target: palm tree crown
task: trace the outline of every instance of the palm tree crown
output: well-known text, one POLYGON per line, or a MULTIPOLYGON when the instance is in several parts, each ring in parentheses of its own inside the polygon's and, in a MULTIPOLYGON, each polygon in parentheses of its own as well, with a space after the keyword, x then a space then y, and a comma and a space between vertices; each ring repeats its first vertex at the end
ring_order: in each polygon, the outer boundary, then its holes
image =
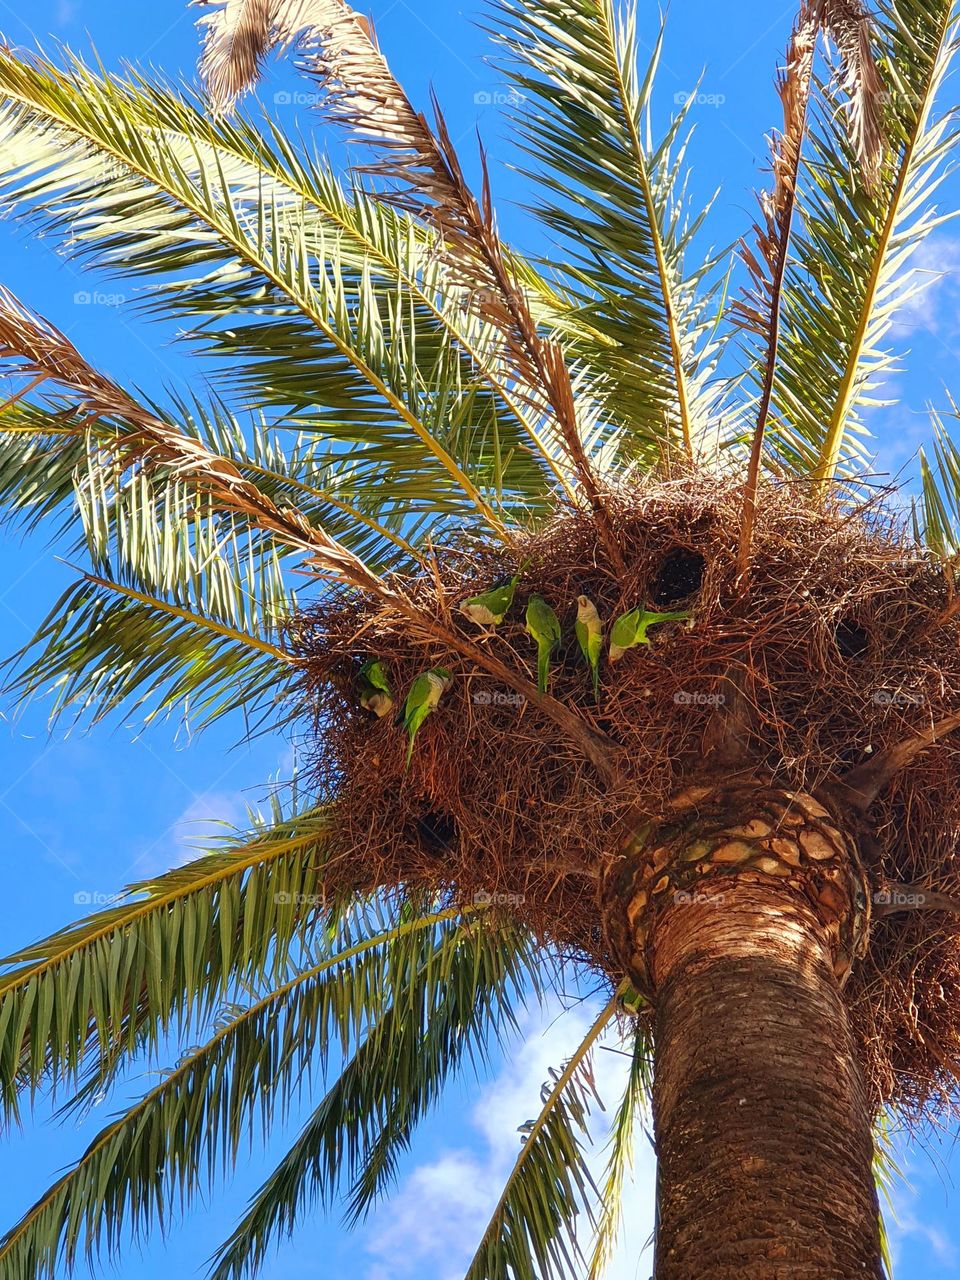
MULTIPOLYGON (((9 959, 0 983, 0 1099, 8 1120, 51 1083, 82 1107, 173 1035, 194 1046, 154 1088, 117 1118, 0 1243, 0 1275, 64 1276, 87 1248, 109 1253, 203 1189, 236 1156, 250 1125, 281 1113, 311 1066, 326 1088, 295 1144, 260 1189, 211 1265, 216 1280, 253 1274, 310 1203, 344 1197, 354 1222, 386 1191, 415 1128, 454 1076, 483 1061, 568 960, 603 980, 608 1003, 549 1086, 467 1277, 599 1276, 610 1254, 636 1117, 651 1084, 653 979, 611 901, 691 889, 654 862, 645 881, 623 880, 623 849, 669 848, 704 759, 729 778, 761 769, 781 787, 827 795, 825 845, 746 851, 770 877, 835 857, 833 802, 856 814, 861 849, 842 876, 816 881, 834 955, 867 1071, 871 1107, 923 1108, 960 1070, 960 931, 954 926, 960 790, 948 740, 956 727, 960 452, 937 417, 909 529, 877 507, 864 417, 893 361, 891 319, 915 288, 910 255, 942 218, 933 200, 955 141, 954 116, 935 105, 958 45, 954 6, 945 0, 882 0, 872 17, 858 2, 802 2, 778 85, 785 121, 773 144, 773 184, 739 253, 738 294, 719 256, 697 257, 708 209, 693 208, 686 189, 687 108, 657 137, 649 109, 659 51, 641 67, 635 5, 607 0, 494 0, 489 23, 517 97, 529 188, 553 249, 534 262, 500 239, 487 177, 471 191, 439 110, 430 123, 394 81, 371 24, 339 0, 221 0, 202 17, 205 93, 0 47, 0 199, 86 266, 143 281, 150 311, 176 319, 212 362, 214 391, 152 401, 94 368, 66 336, 5 290, 0 293, 0 355, 11 378, 0 421, 0 499, 16 519, 70 532, 89 566, 55 605, 10 677, 17 699, 53 689, 56 711, 102 716, 134 704, 150 719, 186 702, 203 724, 241 710, 248 723, 307 735, 310 780, 252 828, 9 959), (355 144, 356 168, 340 177, 307 146, 232 110, 274 50, 292 51, 327 116, 355 144), (601 1187, 592 1181, 583 1155, 592 1097, 591 1049, 619 1024, 632 1057, 601 1187), (502 581, 512 583, 501 619, 478 626, 458 606, 502 581), (898 886, 917 880, 934 908, 892 926, 898 886), (604 645, 574 638, 577 595, 598 607, 604 645), (419 718, 412 691, 428 670, 443 672, 419 718), (610 662, 609 627, 623 613, 634 630, 610 662), (843 663, 874 643, 869 676, 843 663), (585 1211, 597 1226, 591 1258, 581 1254, 585 1211)), ((720 821, 697 847, 705 870, 734 857, 720 821)))

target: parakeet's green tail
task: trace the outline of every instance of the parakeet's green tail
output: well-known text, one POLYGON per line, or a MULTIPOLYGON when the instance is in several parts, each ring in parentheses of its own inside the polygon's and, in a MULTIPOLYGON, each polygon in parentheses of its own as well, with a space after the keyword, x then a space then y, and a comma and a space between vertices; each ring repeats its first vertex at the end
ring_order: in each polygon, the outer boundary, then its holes
POLYGON ((550 666, 551 646, 540 643, 538 646, 538 691, 542 694, 546 694, 548 683, 550 666))
POLYGON ((599 662, 592 664, 592 679, 594 696, 596 701, 599 701, 599 662))

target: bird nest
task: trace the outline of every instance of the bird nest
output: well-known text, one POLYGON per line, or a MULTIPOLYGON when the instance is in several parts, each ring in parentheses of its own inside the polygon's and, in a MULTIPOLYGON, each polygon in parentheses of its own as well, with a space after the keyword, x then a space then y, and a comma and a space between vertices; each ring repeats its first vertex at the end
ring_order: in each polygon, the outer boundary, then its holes
MULTIPOLYGON (((749 767, 776 786, 811 793, 959 710, 958 619, 942 620, 952 601, 943 569, 881 505, 815 511, 799 486, 768 486, 760 495, 748 587, 738 580, 737 557, 743 490, 717 478, 685 477, 607 495, 625 567, 611 568, 590 512, 567 511, 506 547, 464 539, 437 552, 419 573, 390 582, 396 604, 337 589, 296 617, 290 632, 302 669, 301 691, 313 721, 314 765, 321 788, 336 799, 337 859, 327 870, 332 889, 427 888, 456 902, 482 901, 505 911, 544 941, 618 982, 623 976, 600 929, 598 877, 642 816, 655 821, 669 813, 671 799, 721 766, 710 757, 711 732, 724 713, 732 672, 750 703, 749 767), (598 700, 573 631, 579 593, 594 601, 606 625, 632 607, 692 612, 691 619, 661 624, 614 666, 602 662, 598 700), (399 706, 417 674, 445 667, 453 682, 420 730, 406 768, 407 735, 390 714, 379 719, 359 704, 357 673, 370 658, 380 659, 399 706), (533 592, 550 602, 564 626, 551 668, 550 697, 586 727, 581 741, 536 699, 536 648, 524 625, 524 606, 533 592), (517 571, 522 575, 512 609, 495 632, 486 632, 459 613, 458 604, 517 571), (615 786, 597 767, 583 743, 602 742, 615 764, 615 786)), ((960 921, 950 913, 914 911, 875 921, 869 953, 844 988, 875 1103, 899 1105, 908 1115, 952 1095, 960 1068, 960 921)), ((861 853, 874 886, 903 882, 960 895, 960 731, 929 746, 891 780, 870 808, 861 853)))

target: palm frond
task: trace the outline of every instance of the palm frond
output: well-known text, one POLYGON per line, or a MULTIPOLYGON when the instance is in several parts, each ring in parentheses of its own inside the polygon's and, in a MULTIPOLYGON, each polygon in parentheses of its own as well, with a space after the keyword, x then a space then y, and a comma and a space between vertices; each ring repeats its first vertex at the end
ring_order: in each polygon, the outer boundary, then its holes
MULTIPOLYGON (((921 449, 920 456, 922 491, 915 505, 915 531, 919 540, 923 542, 944 561, 955 563, 960 557, 960 449, 950 436, 941 418, 935 410, 931 410, 934 432, 932 459, 921 449)), ((960 411, 952 401, 952 417, 960 419, 960 411)))
POLYGON ((644 1107, 652 1094, 652 1048, 648 1033, 638 1024, 634 1029, 630 1068, 623 1097, 613 1119, 605 1180, 600 1190, 599 1220, 590 1265, 588 1280, 600 1280, 611 1262, 620 1230, 624 1182, 633 1164, 637 1127, 644 1107))
MULTIPOLYGON (((220 110, 232 108, 238 96, 257 79, 262 62, 271 46, 275 24, 274 13, 278 6, 271 0, 219 0, 211 12, 197 20, 203 32, 203 50, 200 69, 213 101, 220 110)), ((286 8, 303 7, 294 0, 286 8)))
POLYGON ((868 185, 872 186, 878 179, 883 161, 884 141, 883 106, 885 91, 874 57, 871 14, 862 0, 824 0, 821 9, 821 23, 828 36, 833 40, 840 56, 842 69, 842 87, 849 99, 848 130, 853 148, 868 185))
MULTIPOLYGON (((298 152, 271 121, 266 136, 242 119, 209 121, 185 99, 138 80, 138 107, 153 122, 202 139, 205 146, 229 157, 231 172, 246 168, 251 192, 266 174, 272 187, 296 202, 325 230, 328 240, 339 244, 347 262, 366 263, 374 280, 388 282, 409 295, 417 310, 428 312, 463 352, 474 377, 489 388, 501 409, 497 416, 501 453, 531 451, 551 483, 572 494, 562 460, 548 438, 549 426, 523 401, 521 389, 512 386, 516 374, 504 356, 497 329, 468 306, 470 289, 454 273, 446 272, 437 241, 419 222, 353 187, 348 196, 330 170, 305 153, 298 152), (518 426, 516 440, 511 433, 514 420, 518 426)), ((539 325, 551 329, 573 329, 567 306, 528 262, 511 253, 510 268, 522 282, 539 325)), ((536 501, 536 487, 528 485, 527 501, 536 501)))
MULTIPOLYGON (((420 480, 395 477, 386 496, 380 483, 384 462, 374 450, 365 459, 344 457, 343 450, 318 438, 314 433, 266 423, 261 414, 242 421, 216 398, 205 402, 170 393, 167 404, 144 401, 144 407, 171 427, 200 442, 208 451, 251 479, 279 509, 298 509, 310 523, 320 525, 379 574, 416 566, 422 558, 403 532, 417 541, 426 512, 420 480)), ((110 468, 109 445, 117 431, 102 420, 90 421, 68 448, 66 426, 76 415, 76 397, 47 394, 42 401, 31 400, 25 387, 20 398, 0 411, 0 501, 5 517, 32 529, 40 526, 74 540, 73 549, 83 556, 94 550, 85 531, 77 538, 77 515, 90 505, 89 493, 102 494, 110 468)), ((166 493, 188 489, 173 473, 165 486, 159 483, 160 467, 151 472, 158 504, 156 511, 142 513, 148 523, 170 518, 166 493)), ((254 543, 282 563, 295 554, 274 540, 254 543)), ((197 490, 184 510, 194 518, 211 506, 209 499, 197 490)), ((120 483, 107 486, 106 514, 131 480, 120 476, 120 483)), ((266 618, 285 612, 278 592, 274 602, 265 601, 261 611, 266 618)), ((438 494, 429 510, 446 516, 450 510, 438 494)), ((139 560, 138 573, 163 559, 152 555, 139 560)), ((221 525, 228 518, 214 506, 207 514, 221 525)), ((143 580, 142 585, 159 588, 159 582, 143 580)), ((130 565, 125 552, 116 563, 130 565)))
MULTIPOLYGON (((69 489, 63 483, 62 469, 55 466, 39 479, 48 482, 46 498, 75 499, 83 529, 82 548, 94 568, 65 592, 19 657, 21 665, 7 690, 22 699, 44 688, 58 691, 54 716, 71 705, 97 719, 132 698, 152 716, 181 703, 206 722, 238 707, 253 715, 261 702, 276 703, 295 669, 283 646, 283 628, 297 604, 286 582, 277 541, 245 525, 235 513, 221 511, 202 489, 173 475, 111 466, 108 444, 88 429, 86 455, 71 472, 69 489)), ((0 489, 14 501, 37 501, 39 494, 24 472, 32 440, 51 427, 50 415, 18 414, 16 427, 7 415, 0 416, 0 489)), ((62 431, 63 418, 53 418, 62 431)))
POLYGON ((465 306, 495 327, 510 358, 517 386, 538 415, 551 414, 555 435, 595 511, 614 561, 620 557, 593 469, 584 447, 570 373, 561 347, 537 327, 519 277, 513 272, 495 225, 487 172, 479 201, 468 186, 441 113, 436 111, 436 129, 416 110, 392 74, 368 27, 343 0, 315 0, 276 7, 276 26, 266 33, 269 47, 284 47, 296 38, 300 45, 302 69, 321 84, 325 114, 346 129, 351 139, 378 146, 378 159, 361 169, 383 181, 379 196, 409 210, 430 224, 441 240, 448 265, 465 283, 465 306))
POLYGON ((895 1216, 895 1207, 893 1199, 893 1188, 896 1183, 903 1181, 904 1176, 894 1154, 892 1129, 888 1117, 883 1114, 874 1127, 875 1154, 873 1163, 875 1180, 879 1194, 880 1206, 880 1231, 882 1258, 886 1273, 886 1280, 894 1280, 894 1274, 889 1232, 887 1224, 890 1216, 895 1216))
POLYGON ((548 262, 569 291, 573 316, 597 335, 574 344, 574 349, 605 374, 608 411, 625 424, 624 447, 649 465, 666 449, 693 456, 706 448, 705 438, 717 405, 709 382, 715 364, 709 280, 717 258, 688 269, 685 262, 710 205, 692 215, 687 197, 685 110, 681 109, 662 140, 652 141, 651 100, 663 36, 662 29, 646 72, 639 70, 636 5, 630 4, 622 14, 612 0, 496 0, 490 31, 506 52, 505 72, 518 89, 517 115, 522 143, 538 166, 527 174, 543 193, 536 210, 564 250, 548 262))
POLYGON ((355 1221, 389 1186, 418 1123, 429 1112, 445 1085, 469 1064, 477 1071, 484 1067, 489 1049, 516 1028, 512 999, 523 983, 534 993, 540 983, 533 952, 514 930, 480 919, 461 931, 454 929, 443 949, 425 949, 412 966, 405 989, 395 991, 389 1008, 372 1025, 281 1163, 260 1188, 231 1237, 218 1252, 210 1280, 236 1280, 256 1273, 276 1239, 291 1232, 307 1207, 319 1201, 329 1207, 340 1190, 352 1184, 348 1214, 355 1221))
POLYGON ((268 980, 325 903, 322 880, 331 845, 328 818, 321 812, 283 817, 269 827, 223 843, 199 859, 153 879, 131 885, 117 903, 5 959, 0 980, 0 1104, 7 1115, 17 1113, 19 1092, 67 1084, 89 1065, 98 1086, 121 1057, 159 1044, 168 1030, 205 1016, 229 994, 234 984, 268 980))
POLYGON ((273 715, 296 674, 292 659, 279 645, 206 614, 93 575, 85 575, 63 593, 30 642, 13 659, 17 668, 3 688, 15 700, 54 695, 50 723, 69 711, 94 723, 123 707, 143 709, 146 723, 176 707, 198 729, 233 711, 242 711, 248 728, 262 716, 273 715))
MULTIPOLYGON (((0 113, 0 190, 11 206, 34 213, 45 228, 68 233, 68 248, 88 262, 149 280, 151 307, 188 320, 189 334, 216 356, 234 393, 265 408, 297 413, 318 431, 356 446, 374 444, 403 474, 460 499, 460 519, 472 508, 497 532, 502 525, 484 491, 498 503, 497 486, 542 495, 546 463, 537 444, 516 448, 516 420, 461 348, 436 304, 432 309, 364 250, 363 235, 320 217, 287 182, 274 178, 249 156, 215 145, 219 130, 174 96, 124 80, 100 78, 74 60, 66 73, 39 59, 25 63, 0 49, 0 93, 7 100, 0 113)), ((424 236, 414 234, 412 222, 394 217, 395 251, 423 265, 422 292, 437 294, 442 272, 428 270, 424 236)), ((489 324, 476 338, 477 355, 492 347, 489 324)), ((236 143, 242 133, 220 127, 236 143)))
POLYGON ((878 22, 876 60, 890 88, 886 120, 887 159, 872 189, 859 179, 855 153, 843 123, 842 92, 825 83, 813 110, 800 180, 802 222, 795 233, 783 294, 781 344, 771 406, 769 455, 780 468, 797 475, 809 475, 822 486, 864 464, 865 409, 877 403, 877 389, 896 361, 886 342, 895 312, 920 287, 910 268, 910 256, 941 220, 932 199, 944 175, 944 164, 956 138, 952 111, 936 118, 933 107, 958 47, 951 0, 884 0, 878 22))
POLYGON ((64 334, 29 311, 5 289, 0 289, 0 360, 31 377, 41 374, 70 394, 76 407, 71 417, 62 421, 48 447, 68 450, 74 455, 88 450, 88 424, 105 419, 114 429, 111 436, 101 435, 98 442, 120 473, 143 465, 163 467, 169 473, 198 488, 220 509, 245 517, 253 526, 271 532, 289 547, 304 552, 314 567, 363 590, 382 591, 382 581, 359 559, 292 508, 281 509, 232 464, 210 452, 202 443, 165 421, 87 363, 64 334))
POLYGON ((529 1280, 565 1277, 574 1280, 582 1275, 582 1258, 576 1234, 579 1215, 591 1213, 597 1190, 585 1160, 584 1145, 590 1139, 587 1126, 592 1100, 599 1103, 594 1084, 591 1061, 591 1051, 616 1012, 618 997, 614 996, 595 1020, 584 1039, 560 1071, 551 1070, 551 1077, 541 1091, 542 1109, 525 1134, 522 1147, 464 1280, 529 1280))
POLYGON ((442 1008, 447 983, 459 983, 462 1007, 477 1011, 469 1034, 479 1036, 504 1016, 501 1007, 516 989, 518 967, 495 959, 510 944, 481 928, 465 928, 460 910, 435 911, 408 921, 391 921, 373 903, 347 916, 314 961, 234 1016, 228 1014, 212 1039, 189 1053, 148 1094, 97 1135, 83 1156, 0 1242, 0 1269, 39 1277, 69 1274, 83 1249, 87 1255, 115 1253, 128 1232, 139 1237, 151 1223, 168 1224, 173 1206, 186 1204, 234 1160, 245 1138, 284 1114, 312 1069, 325 1069, 331 1058, 353 1043, 392 1006, 404 1009, 397 1027, 407 1024, 410 1006, 423 1002, 427 1029, 432 1008, 442 1008))

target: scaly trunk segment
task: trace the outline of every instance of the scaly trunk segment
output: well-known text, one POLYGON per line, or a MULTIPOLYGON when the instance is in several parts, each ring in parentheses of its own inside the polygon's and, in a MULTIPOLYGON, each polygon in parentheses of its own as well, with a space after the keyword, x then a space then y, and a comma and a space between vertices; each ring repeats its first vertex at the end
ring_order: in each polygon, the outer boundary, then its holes
POLYGON ((867 942, 870 893, 853 837, 842 830, 843 822, 815 798, 755 785, 692 790, 678 805, 677 820, 640 833, 607 879, 604 893, 608 943, 634 982, 653 1003, 655 1039, 654 1121, 659 1165, 657 1280, 882 1280, 879 1211, 872 1169, 871 1110, 841 992, 842 984, 867 942))
POLYGON ((720 901, 673 905, 659 921, 654 942, 654 981, 657 993, 654 1119, 660 1174, 659 1229, 655 1265, 658 1280, 881 1280, 879 1212, 872 1171, 873 1149, 868 1102, 828 942, 813 907, 771 881, 753 884, 732 881, 720 901))

